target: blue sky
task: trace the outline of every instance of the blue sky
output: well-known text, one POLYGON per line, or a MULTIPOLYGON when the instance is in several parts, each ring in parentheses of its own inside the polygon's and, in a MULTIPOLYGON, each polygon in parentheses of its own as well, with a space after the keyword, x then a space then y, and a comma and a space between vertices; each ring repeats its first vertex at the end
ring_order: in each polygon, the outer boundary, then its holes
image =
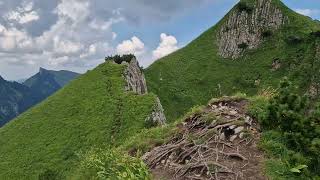
MULTIPOLYGON (((57 70, 64 69, 82 72, 93 68, 103 61, 104 56, 115 54, 134 53, 138 56, 140 63, 145 67, 157 59, 184 46, 215 24, 239 1, 237 0, 148 0, 53 0, 48 1, 38 0, 1 0, 0 5, 0 75, 6 79, 13 80, 28 77, 37 72, 40 67, 57 70)), ((320 0, 284 0, 282 1, 292 9, 316 19, 320 19, 320 0)))

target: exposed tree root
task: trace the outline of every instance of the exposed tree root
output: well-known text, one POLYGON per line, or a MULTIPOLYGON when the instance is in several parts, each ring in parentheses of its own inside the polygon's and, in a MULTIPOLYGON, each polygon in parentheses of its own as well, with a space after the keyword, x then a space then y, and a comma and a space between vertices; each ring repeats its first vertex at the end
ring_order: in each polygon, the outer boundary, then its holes
POLYGON ((249 163, 249 156, 245 150, 248 142, 252 141, 253 137, 250 130, 255 127, 251 124, 252 120, 243 111, 243 106, 246 102, 240 101, 231 103, 225 102, 217 102, 208 106, 202 113, 195 114, 185 120, 181 128, 181 132, 168 143, 155 148, 143 157, 145 161, 150 168, 165 168, 175 173, 176 178, 191 179, 236 179, 242 175, 242 169, 246 168, 249 163), (216 115, 208 118, 208 113, 213 113, 216 115))

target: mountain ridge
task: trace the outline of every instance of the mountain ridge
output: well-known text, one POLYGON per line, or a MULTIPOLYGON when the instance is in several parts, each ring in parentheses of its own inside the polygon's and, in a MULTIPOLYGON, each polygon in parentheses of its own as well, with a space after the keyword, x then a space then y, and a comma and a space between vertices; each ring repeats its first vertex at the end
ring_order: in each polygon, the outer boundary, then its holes
POLYGON ((2 115, 0 117, 0 127, 4 125, 9 121, 20 114, 43 100, 61 88, 71 80, 80 75, 69 71, 52 71, 40 68, 38 73, 31 77, 21 84, 17 82, 11 82, 4 80, 0 75, 0 86, 2 82, 2 88, 7 94, 3 93, 4 96, 8 95, 7 99, 6 97, 0 98, 0 110, 2 115))
POLYGON ((158 123, 164 123, 163 114, 159 100, 154 94, 141 91, 142 87, 134 87, 145 84, 131 83, 134 78, 140 81, 145 81, 141 75, 140 68, 134 59, 132 62, 119 64, 109 61, 102 64, 73 81, 64 88, 35 107, 20 116, 0 129, 0 144, 0 157, 3 161, 0 164, 0 177, 19 179, 37 179, 43 176, 49 176, 68 178, 78 174, 73 174, 78 167, 79 160, 77 154, 83 152, 90 151, 91 148, 106 148, 120 145, 127 138, 147 127, 151 127, 158 123), (132 78, 128 81, 125 77, 132 78), (132 65, 135 67, 126 68, 132 65), (21 156, 16 156, 16 154, 21 154, 21 156))
MULTIPOLYGON (((277 87, 280 79, 285 76, 291 76, 295 83, 305 89, 310 86, 310 76, 305 79, 305 73, 309 73, 306 68, 313 63, 312 55, 314 50, 314 43, 316 39, 311 33, 320 30, 320 24, 308 17, 300 15, 286 7, 281 1, 275 0, 267 0, 274 7, 280 9, 284 16, 288 18, 288 22, 277 29, 269 29, 264 22, 269 22, 267 16, 260 16, 263 18, 257 18, 257 22, 261 22, 264 29, 254 30, 255 35, 250 35, 250 29, 239 28, 243 26, 236 24, 228 28, 224 28, 230 18, 234 13, 244 21, 242 17, 252 16, 256 10, 251 7, 249 3, 255 3, 255 8, 259 3, 267 1, 265 0, 254 1, 250 0, 242 0, 236 5, 214 26, 210 28, 186 46, 171 54, 158 60, 145 70, 147 81, 149 85, 149 89, 160 97, 170 122, 186 113, 188 109, 198 104, 205 104, 207 100, 216 97, 223 95, 231 95, 237 92, 242 92, 251 95, 255 94, 269 87, 277 87), (227 34, 221 39, 226 41, 230 39, 234 42, 237 37, 229 37, 237 34, 241 34, 242 40, 230 49, 235 49, 237 53, 241 49, 240 56, 235 59, 231 57, 227 58, 220 56, 218 36, 222 28, 234 33, 227 34), (258 48, 251 48, 248 42, 252 36, 261 38, 258 48), (281 67, 274 70, 271 64, 276 64, 281 67)), ((228 42, 223 44, 228 48, 228 42)))

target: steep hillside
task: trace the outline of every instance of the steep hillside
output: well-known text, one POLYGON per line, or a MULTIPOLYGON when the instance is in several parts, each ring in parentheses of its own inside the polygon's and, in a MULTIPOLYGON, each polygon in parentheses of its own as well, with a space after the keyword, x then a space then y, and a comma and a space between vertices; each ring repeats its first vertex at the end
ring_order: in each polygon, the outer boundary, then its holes
POLYGON ((43 102, 0 129, 0 177, 6 179, 37 179, 40 177, 54 177, 59 179, 70 178, 77 167, 80 160, 78 154, 91 150, 91 148, 104 148, 115 147, 119 145, 127 138, 140 131, 156 121, 163 123, 164 119, 162 109, 158 99, 155 95, 136 90, 143 89, 142 84, 145 84, 145 80, 142 75, 137 62, 132 60, 129 64, 125 63, 120 65, 110 61, 100 65, 95 69, 79 77, 64 88, 43 102), (140 83, 130 83, 137 79, 140 83))
POLYGON ((302 87, 300 91, 307 91, 316 96, 319 86, 318 79, 320 66, 319 61, 320 23, 309 18, 298 14, 288 8, 279 0, 241 0, 219 23, 205 32, 199 37, 183 48, 159 60, 146 69, 145 73, 150 90, 159 96, 164 106, 169 122, 184 114, 189 108, 199 104, 205 104, 207 100, 217 96, 234 94, 236 92, 242 92, 250 95, 255 94, 269 86, 274 87, 279 83, 279 79, 284 76, 289 76, 298 86, 302 87))
POLYGON ((64 86, 72 80, 79 76, 80 74, 68 71, 54 71, 46 70, 40 67, 40 71, 35 75, 25 81, 21 84, 15 82, 11 82, 5 81, 1 78, 1 85, 2 90, 0 102, 0 127, 2 126, 15 117, 26 110, 40 102, 51 95, 64 86))

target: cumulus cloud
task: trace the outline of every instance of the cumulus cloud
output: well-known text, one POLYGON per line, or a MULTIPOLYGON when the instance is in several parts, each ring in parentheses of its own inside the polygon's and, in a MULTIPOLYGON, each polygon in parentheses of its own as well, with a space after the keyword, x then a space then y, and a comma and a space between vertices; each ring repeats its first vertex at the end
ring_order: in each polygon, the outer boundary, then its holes
POLYGON ((123 54, 133 54, 137 56, 141 55, 143 54, 145 45, 144 44, 138 37, 135 36, 130 39, 132 40, 126 40, 122 42, 122 43, 117 46, 117 53, 122 55, 123 54))
POLYGON ((31 2, 29 3, 25 3, 23 4, 15 10, 8 12, 5 16, 9 21, 13 21, 17 22, 21 24, 24 24, 29 23, 33 21, 37 21, 39 18, 39 16, 37 12, 33 10, 33 3, 31 2))
MULTIPOLYGON (((121 27, 135 26, 136 27, 169 20, 189 8, 193 8, 197 5, 202 4, 209 0, 164 0, 162 1, 150 0, 52 0, 48 1, 38 0, 0 0, 0 74, 16 74, 21 77, 22 72, 27 72, 28 76, 41 66, 53 69, 85 70, 94 67, 103 60, 105 56, 118 53, 122 54, 129 53, 133 53, 145 60, 147 64, 151 62, 152 54, 142 40, 135 36, 128 40, 118 42, 119 37, 123 37, 122 31, 115 27, 116 24, 122 23, 121 27)), ((161 56, 177 48, 176 45, 167 46, 165 42, 157 50, 156 56, 161 56)))
POLYGON ((153 57, 154 59, 158 59, 167 55, 177 50, 178 48, 177 43, 178 45, 178 43, 177 39, 173 36, 162 33, 160 36, 160 43, 158 47, 153 52, 153 57))
POLYGON ((320 14, 320 10, 318 9, 295 9, 296 12, 303 15, 307 16, 311 16, 320 14))

